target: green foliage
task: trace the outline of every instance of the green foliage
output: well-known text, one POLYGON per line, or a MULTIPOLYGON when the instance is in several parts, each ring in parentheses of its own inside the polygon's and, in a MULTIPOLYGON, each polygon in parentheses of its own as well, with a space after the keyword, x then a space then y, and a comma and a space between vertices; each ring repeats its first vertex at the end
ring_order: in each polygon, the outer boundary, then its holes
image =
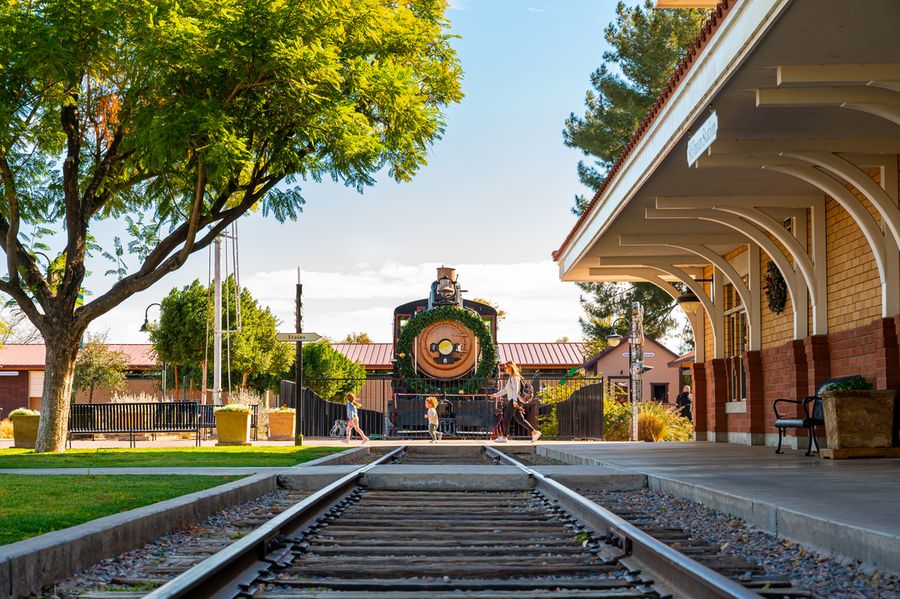
POLYGON ((358 332, 353 331, 338 343, 372 344, 372 341, 368 334, 364 332, 358 332))
MULTIPOLYGON (((689 419, 681 416, 676 408, 672 406, 653 401, 638 402, 639 438, 644 440, 641 436, 641 420, 645 422, 644 436, 649 440, 671 442, 681 442, 693 440, 693 426, 689 419)), ((631 437, 631 405, 626 402, 620 402, 608 396, 604 401, 604 441, 629 441, 631 437)))
POLYGON ((430 392, 436 390, 429 383, 416 379, 421 376, 415 371, 413 348, 416 336, 426 327, 436 322, 447 320, 454 320, 461 323, 472 331, 478 339, 480 352, 480 361, 472 374, 461 382, 461 387, 464 392, 470 393, 478 391, 484 386, 485 380, 493 374, 496 367, 497 348, 488 325, 478 314, 470 310, 453 306, 440 306, 429 310, 423 310, 408 321, 399 334, 396 351, 396 361, 398 373, 406 379, 411 379, 411 386, 422 392, 430 392))
POLYGON ((39 416, 41 412, 25 408, 17 408, 9 413, 8 416, 10 418, 17 416, 39 416))
MULTIPOLYGON (((603 64, 590 76, 591 88, 585 95, 585 114, 579 117, 572 113, 566 120, 563 134, 566 145, 580 150, 592 159, 592 163, 579 162, 578 169, 579 178, 588 188, 597 189, 602 185, 606 172, 619 157, 631 136, 663 89, 699 32, 707 11, 675 9, 654 9, 652 0, 646 0, 642 5, 630 6, 621 1, 617 4, 615 21, 607 26, 603 36, 612 48, 603 53, 603 64)), ((576 199, 575 213, 579 215, 588 202, 582 197, 576 199)))
POLYGON ((346 393, 358 393, 364 384, 366 375, 364 366, 352 361, 336 350, 324 339, 314 343, 303 344, 303 363, 304 385, 316 393, 325 400, 344 404, 346 393))
POLYGON ((105 336, 91 336, 78 353, 75 365, 75 370, 73 386, 75 390, 89 390, 89 401, 92 401, 93 392, 95 388, 107 389, 111 391, 123 391, 126 385, 125 373, 128 368, 127 358, 123 353, 112 350, 107 343, 105 336))
MULTIPOLYGON (((212 354, 214 309, 212 302, 212 290, 195 281, 180 290, 175 288, 163 299, 159 323, 151 328, 150 338, 161 361, 199 369, 203 362, 212 354)), ((282 373, 288 370, 293 362, 293 347, 277 341, 275 337, 279 322, 268 307, 262 308, 245 287, 240 291, 241 313, 241 331, 225 333, 225 338, 230 347, 228 352, 232 371, 238 374, 241 385, 250 385, 260 390, 277 388, 282 373)), ((234 280, 230 276, 223 284, 223 292, 230 300, 223 310, 222 329, 234 331, 237 324, 237 311, 234 280)))
POLYGON ((223 413, 244 413, 249 414, 252 410, 251 405, 234 403, 235 404, 228 404, 223 406, 215 407, 213 411, 216 413, 222 412, 223 413))
POLYGON ((873 389, 873 385, 863 377, 859 375, 855 375, 843 381, 833 382, 826 385, 824 391, 846 391, 869 390, 873 389))
POLYGON ((199 365, 206 359, 209 325, 211 321, 210 295, 208 288, 200 283, 199 278, 180 289, 173 288, 162 301, 159 323, 150 326, 150 340, 160 361, 166 363, 184 366, 199 365))

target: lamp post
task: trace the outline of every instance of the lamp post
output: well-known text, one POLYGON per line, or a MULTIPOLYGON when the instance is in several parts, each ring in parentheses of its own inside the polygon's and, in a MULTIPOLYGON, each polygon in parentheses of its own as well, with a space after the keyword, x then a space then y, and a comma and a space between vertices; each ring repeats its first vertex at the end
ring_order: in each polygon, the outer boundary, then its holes
MULTIPOLYGON (((165 402, 167 398, 167 366, 165 362, 162 364, 161 377, 162 398, 165 402)), ((155 306, 162 308, 161 304, 157 302, 158 303, 150 303, 145 310, 145 317, 144 322, 138 331, 146 333, 150 331, 150 325, 148 317, 149 309, 155 306)))
POLYGON ((631 441, 638 441, 638 404, 642 399, 643 388, 642 375, 644 371, 643 360, 643 309, 639 303, 633 302, 630 322, 624 318, 619 318, 612 323, 612 332, 607 338, 609 345, 614 348, 618 346, 624 337, 616 332, 616 326, 621 322, 629 324, 629 399, 631 406, 632 417, 631 430, 631 441))

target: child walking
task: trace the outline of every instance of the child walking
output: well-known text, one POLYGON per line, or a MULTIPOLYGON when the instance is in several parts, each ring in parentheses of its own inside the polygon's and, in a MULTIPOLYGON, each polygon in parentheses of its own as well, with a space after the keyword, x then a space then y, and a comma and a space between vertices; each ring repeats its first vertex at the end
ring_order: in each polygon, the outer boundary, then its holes
POLYGON ((352 431, 355 429, 362 438, 364 443, 369 442, 368 438, 359 426, 358 408, 362 405, 360 401, 353 393, 347 393, 346 397, 347 401, 347 426, 345 443, 349 443, 352 435, 352 431))
POLYGON ((438 402, 434 396, 426 398, 425 403, 427 409, 426 418, 428 421, 428 432, 432 439, 429 443, 436 443, 442 439, 442 433, 438 430, 439 424, 439 418, 436 409, 438 402))

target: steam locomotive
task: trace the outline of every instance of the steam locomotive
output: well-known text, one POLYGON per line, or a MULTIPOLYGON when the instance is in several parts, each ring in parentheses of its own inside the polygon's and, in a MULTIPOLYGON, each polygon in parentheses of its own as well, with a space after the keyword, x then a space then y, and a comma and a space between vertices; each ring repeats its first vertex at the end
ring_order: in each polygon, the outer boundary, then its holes
POLYGON ((430 395, 438 397, 442 431, 449 435, 485 434, 494 426, 496 419, 495 402, 486 397, 497 389, 497 311, 493 306, 463 298, 455 268, 439 267, 428 297, 401 305, 394 310, 393 323, 394 353, 393 365, 396 424, 400 433, 424 431, 424 398, 430 395))

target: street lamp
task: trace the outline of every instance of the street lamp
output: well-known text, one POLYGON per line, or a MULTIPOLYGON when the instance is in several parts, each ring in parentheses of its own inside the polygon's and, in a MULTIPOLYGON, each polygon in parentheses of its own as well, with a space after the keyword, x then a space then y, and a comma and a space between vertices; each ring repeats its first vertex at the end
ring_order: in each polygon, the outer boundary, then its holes
POLYGON ((676 301, 690 318, 696 315, 701 306, 701 302, 698 296, 692 291, 689 288, 687 291, 679 295, 676 301))
POLYGON ((639 303, 635 302, 632 305, 632 313, 630 322, 624 318, 618 318, 611 325, 612 333, 606 337, 609 345, 614 348, 619 346, 624 337, 616 332, 616 328, 619 323, 626 323, 629 327, 629 398, 632 414, 631 441, 638 441, 638 403, 642 398, 642 373, 650 368, 643 367, 643 310, 639 303))
POLYGON ((149 309, 155 306, 159 306, 161 309, 162 307, 160 303, 152 303, 146 308, 145 313, 145 318, 144 322, 138 331, 146 333, 146 332, 150 332, 150 324, 148 318, 149 309))
MULTIPOLYGON (((165 402, 167 398, 167 365, 164 363, 162 365, 161 378, 162 398, 165 402)), ((145 320, 139 330, 144 333, 150 332, 149 320, 148 317, 149 309, 155 306, 159 306, 162 309, 161 303, 151 303, 145 310, 145 320)))

